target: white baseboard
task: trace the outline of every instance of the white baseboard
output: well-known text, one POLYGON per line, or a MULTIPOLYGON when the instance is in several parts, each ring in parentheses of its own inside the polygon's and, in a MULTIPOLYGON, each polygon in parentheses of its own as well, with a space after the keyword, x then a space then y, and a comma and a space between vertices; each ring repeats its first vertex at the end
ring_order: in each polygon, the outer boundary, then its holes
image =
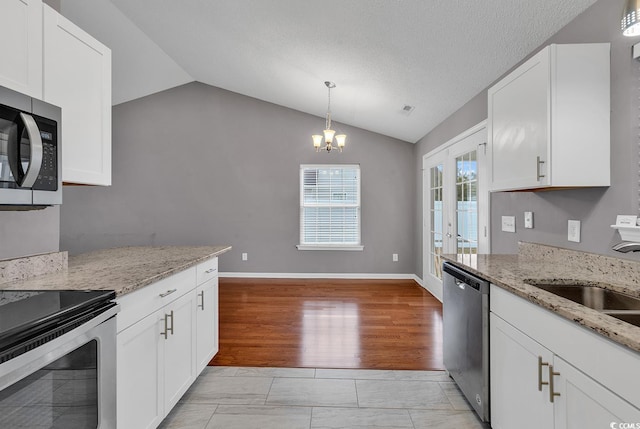
POLYGON ((413 278, 421 287, 426 288, 424 283, 422 279, 416 275, 415 274, 413 278))
MULTIPOLYGON (((229 278, 287 278, 294 279, 298 278, 303 279, 386 279, 396 280, 397 279, 410 279, 418 281, 415 274, 396 274, 374 273, 280 273, 226 272, 220 272, 218 277, 229 278)), ((418 283, 422 285, 420 280, 418 283)))

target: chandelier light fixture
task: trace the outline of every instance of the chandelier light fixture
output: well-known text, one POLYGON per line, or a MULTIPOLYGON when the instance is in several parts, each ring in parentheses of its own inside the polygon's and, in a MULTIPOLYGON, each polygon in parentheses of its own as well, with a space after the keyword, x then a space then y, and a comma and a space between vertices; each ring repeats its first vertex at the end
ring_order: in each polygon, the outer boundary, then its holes
POLYGON ((323 150, 330 152, 337 147, 341 153, 342 152, 346 141, 346 135, 344 134, 335 135, 336 131, 331 128, 331 89, 336 87, 335 83, 328 81, 324 82, 328 89, 328 104, 325 128, 322 135, 312 135, 313 145, 317 153, 323 150), (337 146, 333 146, 334 138, 337 146))
POLYGON ((640 36, 640 0, 626 0, 622 18, 621 23, 621 30, 623 31, 623 35, 632 37, 633 36, 640 36))

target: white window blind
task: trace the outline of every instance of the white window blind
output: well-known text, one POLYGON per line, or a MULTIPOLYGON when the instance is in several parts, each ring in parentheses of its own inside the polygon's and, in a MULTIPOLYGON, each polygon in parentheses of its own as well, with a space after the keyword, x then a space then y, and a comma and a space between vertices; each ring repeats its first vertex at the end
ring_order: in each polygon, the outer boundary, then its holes
POLYGON ((335 248, 353 250, 362 250, 360 228, 360 165, 301 165, 300 172, 300 244, 298 248, 302 250, 323 248, 335 248))

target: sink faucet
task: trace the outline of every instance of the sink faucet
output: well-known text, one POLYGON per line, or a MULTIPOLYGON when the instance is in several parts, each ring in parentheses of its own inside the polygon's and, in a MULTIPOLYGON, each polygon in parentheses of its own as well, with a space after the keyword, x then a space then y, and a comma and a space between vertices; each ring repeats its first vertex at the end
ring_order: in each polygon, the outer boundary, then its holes
POLYGON ((640 243, 638 242, 634 242, 624 241, 620 243, 613 246, 612 249, 613 250, 624 253, 640 251, 640 243))

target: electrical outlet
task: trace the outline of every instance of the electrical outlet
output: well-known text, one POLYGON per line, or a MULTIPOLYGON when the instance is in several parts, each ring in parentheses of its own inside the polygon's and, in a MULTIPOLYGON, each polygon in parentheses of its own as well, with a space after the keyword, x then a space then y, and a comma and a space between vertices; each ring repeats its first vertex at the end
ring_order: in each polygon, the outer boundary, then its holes
POLYGON ((578 244, 581 240, 581 222, 578 220, 569 220, 568 223, 568 241, 573 242, 577 242, 578 244))
POLYGON ((501 228, 503 232, 510 232, 515 233, 515 216, 502 216, 502 228, 501 228))
POLYGON ((533 227, 533 212, 529 212, 524 212, 524 228, 527 229, 532 229, 533 227))
POLYGON ((242 253, 242 261, 248 261, 248 253, 242 253))
POLYGON ((398 259, 398 255, 399 254, 395 253, 393 254, 392 255, 392 261, 394 262, 398 262, 399 258, 398 259))

